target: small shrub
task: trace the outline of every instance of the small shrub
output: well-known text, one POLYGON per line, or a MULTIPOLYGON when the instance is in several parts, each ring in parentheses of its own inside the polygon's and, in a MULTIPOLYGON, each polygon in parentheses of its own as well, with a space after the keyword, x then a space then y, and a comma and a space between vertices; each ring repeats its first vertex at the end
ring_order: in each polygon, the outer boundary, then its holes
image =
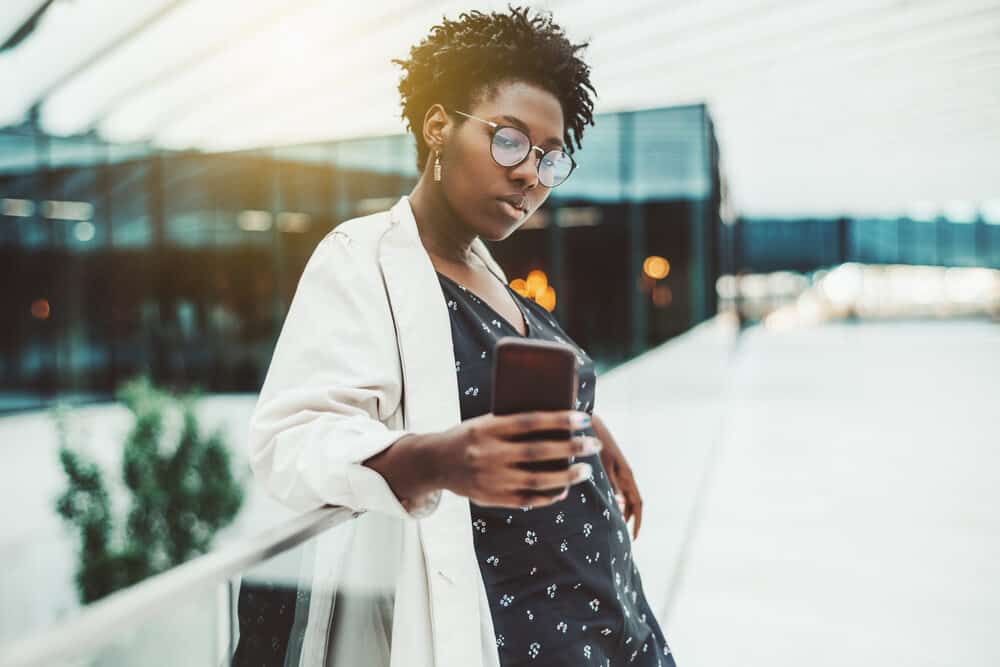
POLYGON ((176 397, 155 387, 144 377, 123 384, 117 395, 134 416, 134 422, 124 444, 122 460, 122 480, 130 495, 130 507, 123 523, 113 515, 109 493, 99 466, 71 445, 67 412, 61 407, 54 414, 60 441, 59 457, 69 485, 56 502, 56 511, 80 533, 80 548, 76 582, 81 603, 87 604, 208 551, 214 534, 234 519, 243 502, 242 486, 233 473, 229 453, 220 431, 202 436, 194 411, 195 393, 176 397), (180 428, 170 428, 177 421, 180 428))

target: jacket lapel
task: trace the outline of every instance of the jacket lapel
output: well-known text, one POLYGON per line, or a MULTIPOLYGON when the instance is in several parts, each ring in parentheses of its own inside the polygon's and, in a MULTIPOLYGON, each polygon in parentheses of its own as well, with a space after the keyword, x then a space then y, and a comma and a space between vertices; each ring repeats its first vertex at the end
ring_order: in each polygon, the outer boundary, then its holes
MULTIPOLYGON (((449 316, 435 269, 422 244, 408 199, 404 196, 391 210, 389 227, 379 243, 378 257, 397 331, 404 386, 403 399, 405 428, 416 433, 446 430, 462 421, 449 316)), ((427 566, 436 665, 481 665, 481 622, 478 592, 482 582, 475 554, 468 499, 445 490, 436 512, 417 523, 427 566)), ((502 276, 502 272, 481 240, 477 239, 472 250, 502 276)))

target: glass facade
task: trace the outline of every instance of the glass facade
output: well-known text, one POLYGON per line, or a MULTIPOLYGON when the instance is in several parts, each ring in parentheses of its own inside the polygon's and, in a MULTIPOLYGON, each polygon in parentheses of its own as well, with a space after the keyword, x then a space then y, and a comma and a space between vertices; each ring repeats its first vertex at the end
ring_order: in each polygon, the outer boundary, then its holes
POLYGON ((901 264, 943 266, 1000 268, 1000 222, 976 214, 958 221, 942 215, 935 215, 922 219, 904 218, 810 219, 752 219, 740 220, 735 233, 739 268, 747 272, 761 272, 791 270, 806 272, 847 262, 871 264, 901 264))
MULTIPOLYGON (((214 392, 253 392, 259 388, 286 310, 304 265, 318 241, 340 221, 387 208, 416 184, 415 151, 409 136, 400 135, 224 154, 159 152, 142 146, 110 146, 91 139, 54 139, 9 129, 0 135, 0 258, 0 306, 5 324, 0 332, 0 410, 34 406, 52 399, 105 400, 126 377, 146 371, 158 382, 179 388, 195 385, 214 392)), ((577 172, 520 231, 491 248, 512 279, 542 270, 556 294, 555 314, 569 331, 605 369, 681 332, 714 313, 714 280, 717 275, 718 199, 717 153, 710 120, 702 105, 603 115, 588 132, 577 172), (648 255, 668 260, 668 275, 652 278, 642 270, 648 255)))

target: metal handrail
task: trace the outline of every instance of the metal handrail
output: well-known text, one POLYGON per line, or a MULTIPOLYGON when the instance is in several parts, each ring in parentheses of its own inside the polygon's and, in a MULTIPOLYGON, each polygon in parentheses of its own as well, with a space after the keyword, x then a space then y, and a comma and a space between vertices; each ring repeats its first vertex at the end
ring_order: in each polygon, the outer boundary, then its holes
POLYGON ((330 506, 317 509, 294 518, 257 536, 222 548, 194 559, 111 595, 83 609, 79 615, 44 630, 24 640, 0 647, 0 665, 7 667, 23 667, 53 664, 99 647, 121 636, 123 631, 140 624, 163 608, 208 585, 219 583, 259 563, 295 547, 314 536, 361 514, 348 508, 330 506))

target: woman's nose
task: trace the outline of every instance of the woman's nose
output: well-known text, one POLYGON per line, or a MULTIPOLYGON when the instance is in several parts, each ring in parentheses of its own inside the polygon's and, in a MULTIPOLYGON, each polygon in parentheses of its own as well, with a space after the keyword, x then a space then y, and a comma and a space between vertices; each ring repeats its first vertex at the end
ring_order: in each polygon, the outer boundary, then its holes
POLYGON ((510 168, 510 178, 521 182, 525 188, 534 188, 538 183, 538 162, 542 157, 533 149, 525 159, 520 164, 510 168))

